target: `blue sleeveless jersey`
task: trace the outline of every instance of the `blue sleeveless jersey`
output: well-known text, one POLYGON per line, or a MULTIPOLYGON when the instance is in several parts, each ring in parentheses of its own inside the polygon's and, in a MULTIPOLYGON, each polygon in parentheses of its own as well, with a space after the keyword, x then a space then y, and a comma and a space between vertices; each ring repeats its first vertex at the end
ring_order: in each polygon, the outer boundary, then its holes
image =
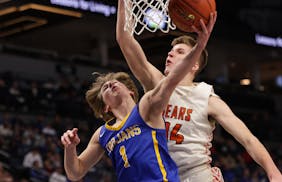
POLYGON ((148 126, 141 117, 138 108, 137 104, 129 115, 122 121, 121 125, 117 127, 113 127, 106 124, 101 128, 99 141, 101 145, 105 150, 112 161, 118 177, 118 181, 123 182, 161 182, 165 181, 178 182, 179 180, 177 167, 176 165, 169 155, 167 145, 166 133, 165 129, 155 129, 148 126))

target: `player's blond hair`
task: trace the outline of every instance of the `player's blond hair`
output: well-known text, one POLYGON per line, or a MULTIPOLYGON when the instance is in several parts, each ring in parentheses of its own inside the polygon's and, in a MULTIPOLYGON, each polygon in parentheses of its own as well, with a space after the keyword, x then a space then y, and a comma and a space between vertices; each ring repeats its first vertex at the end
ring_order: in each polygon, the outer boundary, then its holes
MULTIPOLYGON (((193 47, 196 43, 196 39, 191 36, 185 35, 178 37, 172 40, 174 41, 171 42, 171 46, 175 46, 176 44, 180 44, 182 43, 187 45, 191 47, 193 47)), ((208 51, 205 49, 204 49, 201 54, 200 58, 198 62, 199 64, 199 68, 196 73, 196 75, 199 73, 206 67, 208 59, 208 51)))
POLYGON ((101 90, 102 87, 107 81, 116 80, 122 83, 130 90, 134 92, 134 94, 133 98, 135 102, 137 102, 139 98, 138 99, 139 96, 137 88, 133 81, 127 73, 123 72, 119 72, 115 73, 102 74, 96 73, 99 75, 93 83, 89 90, 86 93, 86 100, 89 105, 92 109, 96 118, 101 118, 105 121, 107 121, 115 117, 114 116, 111 112, 106 113, 104 112, 105 106, 105 104, 102 97, 101 90))

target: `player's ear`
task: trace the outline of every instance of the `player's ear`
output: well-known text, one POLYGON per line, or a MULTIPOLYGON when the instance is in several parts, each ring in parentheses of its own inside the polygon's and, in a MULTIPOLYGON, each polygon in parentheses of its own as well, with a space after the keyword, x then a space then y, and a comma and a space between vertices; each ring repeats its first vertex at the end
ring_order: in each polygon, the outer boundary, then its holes
POLYGON ((104 108, 104 112, 107 113, 110 111, 111 111, 109 104, 108 106, 107 104, 104 108))
POLYGON ((133 91, 130 91, 129 93, 133 100, 135 100, 135 95, 133 91))
POLYGON ((196 72, 197 71, 199 70, 199 63, 197 61, 197 64, 196 62, 192 68, 192 70, 196 72))

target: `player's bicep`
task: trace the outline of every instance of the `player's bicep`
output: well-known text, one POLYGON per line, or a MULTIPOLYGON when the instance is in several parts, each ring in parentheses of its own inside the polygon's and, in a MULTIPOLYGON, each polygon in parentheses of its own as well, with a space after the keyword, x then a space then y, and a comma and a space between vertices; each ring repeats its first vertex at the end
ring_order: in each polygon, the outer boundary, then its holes
POLYGON ((213 117, 225 130, 229 133, 239 142, 244 145, 247 141, 246 140, 253 135, 251 133, 249 130, 246 126, 232 111, 226 103, 219 98, 217 97, 211 96, 209 100, 209 115, 213 117))
POLYGON ((150 90, 154 87, 159 80, 163 77, 163 74, 154 66, 148 61, 146 56, 142 48, 138 42, 132 37, 129 38, 125 40, 127 40, 128 41, 122 40, 119 43, 119 44, 127 63, 130 69, 134 75, 141 84, 143 87, 145 91, 150 90))

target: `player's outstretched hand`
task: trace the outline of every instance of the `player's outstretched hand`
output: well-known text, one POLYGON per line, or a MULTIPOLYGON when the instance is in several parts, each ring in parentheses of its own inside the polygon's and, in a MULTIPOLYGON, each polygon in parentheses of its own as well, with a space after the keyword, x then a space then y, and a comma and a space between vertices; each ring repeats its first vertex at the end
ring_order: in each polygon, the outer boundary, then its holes
POLYGON ((65 148, 70 147, 74 147, 80 143, 80 138, 79 138, 77 133, 78 131, 78 129, 76 128, 71 129, 73 130, 67 130, 61 137, 61 141, 65 148))
POLYGON ((201 18, 200 20, 201 30, 197 28, 194 26, 192 26, 192 28, 197 34, 198 35, 197 40, 198 46, 202 47, 200 48, 205 48, 211 33, 214 27, 217 17, 217 12, 215 11, 210 14, 210 18, 208 23, 207 26, 201 18))

